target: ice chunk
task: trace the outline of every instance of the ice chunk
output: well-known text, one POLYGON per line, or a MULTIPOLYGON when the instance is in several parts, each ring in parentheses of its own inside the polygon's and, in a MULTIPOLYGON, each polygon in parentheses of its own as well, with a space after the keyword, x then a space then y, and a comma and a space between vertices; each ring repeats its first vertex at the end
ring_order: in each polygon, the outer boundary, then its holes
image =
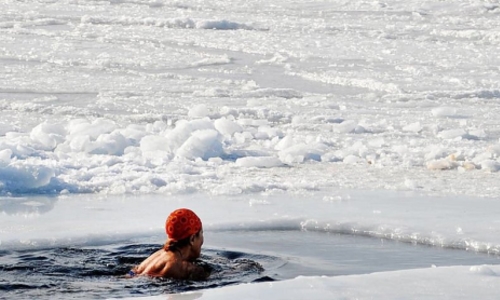
POLYGON ((73 137, 80 136, 88 136, 92 140, 96 139, 102 134, 110 133, 116 129, 117 129, 117 125, 112 121, 104 119, 98 119, 90 123, 87 120, 78 119, 68 122, 67 129, 69 134, 68 139, 72 139, 73 137))
POLYGON ((357 125, 354 130, 354 133, 358 134, 365 133, 370 133, 370 131, 365 128, 365 127, 361 125, 357 125))
POLYGON ((236 160, 235 164, 241 167, 250 167, 269 168, 281 166, 283 165, 282 161, 275 157, 271 157, 270 156, 266 157, 247 157, 241 158, 236 160))
POLYGON ((251 30, 255 29, 251 26, 243 23, 239 23, 225 20, 206 20, 202 21, 198 21, 196 24, 196 28, 201 29, 227 30, 251 30))
POLYGON ((365 145, 360 141, 359 141, 355 143, 348 149, 352 151, 352 153, 356 153, 358 156, 363 157, 372 151, 365 145))
POLYGON ((12 154, 13 154, 12 150, 8 149, 3 149, 5 150, 0 150, 0 167, 8 165, 11 161, 12 154))
POLYGON ((426 167, 430 170, 448 170, 456 168, 458 165, 456 162, 448 160, 449 159, 443 159, 439 160, 436 160, 430 161, 426 163, 426 167))
POLYGON ((403 126, 403 131, 410 132, 418 133, 422 131, 423 130, 423 126, 419 123, 421 122, 415 122, 417 123, 412 123, 404 127, 403 126))
POLYGON ((483 266, 474 266, 470 267, 470 271, 478 274, 485 275, 493 276, 497 276, 497 273, 495 272, 489 267, 485 265, 481 265, 483 266))
POLYGON ((261 132, 259 131, 254 134, 254 138, 257 140, 266 140, 270 138, 268 134, 265 132, 261 132))
POLYGON ((271 127, 267 125, 265 126, 261 126, 258 128, 258 132, 263 133, 264 133, 270 138, 276 137, 281 138, 284 136, 283 132, 278 128, 271 127))
POLYGON ((410 152, 408 146, 406 145, 394 145, 392 148, 392 150, 400 155, 404 155, 409 153, 410 152))
POLYGON ((465 161, 467 162, 463 162, 462 166, 459 168, 464 171, 473 170, 477 169, 477 167, 473 162, 465 161))
POLYGON ((416 181, 408 179, 405 179, 404 184, 407 188, 412 189, 412 190, 421 188, 423 187, 419 185, 416 181))
POLYGON ((266 98, 275 97, 288 99, 297 98, 301 98, 303 97, 301 92, 293 89, 285 88, 261 88, 259 89, 258 89, 243 93, 240 95, 241 97, 256 98, 266 98))
MULTIPOLYGON (((74 152, 89 152, 92 150, 91 147, 91 143, 90 138, 87 134, 83 136, 77 136, 71 139, 69 143, 69 145, 70 149, 74 152)), ((57 150, 60 150, 59 146, 57 150)))
POLYGON ((176 157, 183 157, 189 159, 193 159, 200 158, 206 160, 212 157, 217 157, 223 155, 223 150, 222 145, 219 139, 219 135, 218 131, 211 129, 207 129, 203 130, 199 130, 193 133, 186 141, 176 152, 176 157))
POLYGON ((444 130, 438 133, 438 137, 445 139, 453 139, 459 137, 465 137, 467 133, 462 129, 453 129, 449 130, 444 130))
POLYGON ((500 162, 499 162, 492 160, 484 160, 486 161, 482 161, 480 165, 481 165, 481 169, 491 172, 496 172, 500 171, 500 162))
POLYGON ((476 129, 474 130, 470 130, 468 134, 469 134, 470 137, 477 139, 483 139, 487 137, 487 135, 485 131, 481 129, 476 129))
POLYGON ((357 124, 353 121, 345 121, 339 124, 333 124, 332 128, 334 132, 342 134, 349 133, 365 133, 369 132, 367 129, 362 126, 357 124))
POLYGON ((0 122, 0 136, 3 136, 10 132, 12 132, 16 130, 14 125, 1 121, 0 122))
POLYGON ((343 160, 344 163, 349 164, 356 164, 361 160, 360 157, 359 157, 355 155, 347 155, 343 160))
POLYGON ((380 137, 377 137, 377 138, 372 139, 368 141, 368 145, 371 147, 376 148, 381 148, 385 143, 385 142, 384 138, 380 137))
POLYGON ((88 135, 73 135, 66 143, 58 145, 59 146, 54 150, 59 153, 68 151, 79 152, 94 154, 123 155, 125 148, 132 145, 133 141, 124 137, 118 130, 117 130, 107 134, 101 134, 97 136, 96 140, 94 140, 88 135))
POLYGON ((488 152, 484 152, 477 154, 472 161, 476 164, 480 164, 484 161, 492 159, 492 153, 488 152))
POLYGON ((225 118, 221 118, 214 121, 214 126, 221 134, 230 136, 234 134, 236 132, 241 132, 243 131, 243 127, 233 121, 229 120, 225 118))
POLYGON ((215 57, 210 57, 204 58, 195 62, 191 63, 191 67, 196 67, 211 66, 222 65, 231 63, 232 59, 226 54, 221 56, 215 57))
POLYGON ((341 162, 342 160, 342 158, 338 157, 337 153, 329 152, 324 154, 321 157, 321 161, 324 162, 341 162))
MULTIPOLYGON (((207 88, 207 89, 200 91, 195 91, 193 92, 193 96, 200 97, 219 97, 219 98, 223 97, 227 97, 231 96, 231 92, 230 91, 226 89, 214 88, 207 88)), ((216 63, 216 61, 213 61, 213 63, 216 63)))
POLYGON ((448 107, 439 107, 431 110, 432 115, 436 117, 456 117, 457 115, 457 110, 456 108, 448 107))
POLYGON ((307 145, 302 143, 294 146, 292 146, 283 150, 278 153, 280 160, 284 163, 292 164, 293 163, 301 163, 307 160, 321 161, 321 155, 324 151, 319 147, 307 145))
POLYGON ((283 150, 288 148, 294 145, 295 143, 293 139, 290 135, 287 135, 276 144, 274 148, 276 149, 274 150, 283 150))
POLYGON ((150 135, 141 139, 140 144, 140 149, 143 151, 154 151, 158 150, 165 151, 168 149, 168 139, 164 137, 155 135, 150 135))
POLYGON ((500 143, 499 145, 495 145, 488 147, 488 151, 497 157, 499 157, 500 155, 500 143))
POLYGON ((253 135, 249 132, 248 131, 244 131, 240 133, 236 132, 234 135, 234 141, 237 143, 242 144, 248 141, 253 139, 253 135))
POLYGON ((14 190, 23 192, 30 189, 40 188, 49 184, 51 180, 55 175, 55 173, 53 169, 43 166, 17 165, 10 165, 4 168, 0 168, 0 182, 3 182, 4 189, 9 190, 14 190))
POLYGON ((210 113, 206 105, 202 104, 198 105, 197 105, 191 108, 188 113, 188 117, 192 118, 192 119, 208 117, 210 113))
POLYGON ((93 144, 93 148, 89 153, 98 154, 121 155, 123 154, 125 148, 130 145, 130 141, 126 139, 123 135, 116 131, 112 133, 100 135, 97 139, 93 144))
POLYGON ((333 127, 333 131, 337 133, 350 133, 354 132, 357 126, 357 124, 353 121, 345 121, 339 124, 335 124, 333 127))
POLYGON ((186 142, 190 138, 192 133, 198 130, 203 130, 210 129, 215 130, 213 123, 208 119, 200 119, 191 121, 182 120, 176 123, 176 127, 166 135, 168 142, 168 146, 171 151, 174 152, 186 142))
POLYGON ((64 128, 61 124, 51 124, 44 122, 33 128, 30 134, 30 138, 39 145, 40 149, 51 151, 55 149, 57 145, 65 141, 66 132, 64 128))
MULTIPOLYGON (((138 143, 141 139, 149 134, 150 133, 146 131, 146 126, 141 126, 136 124, 132 124, 123 129, 120 129, 118 132, 128 139, 132 141, 132 140, 136 143, 138 143)), ((153 126, 150 126, 151 129, 154 128, 155 124, 147 124, 153 126)), ((161 122, 160 123, 164 125, 165 123, 161 122)))

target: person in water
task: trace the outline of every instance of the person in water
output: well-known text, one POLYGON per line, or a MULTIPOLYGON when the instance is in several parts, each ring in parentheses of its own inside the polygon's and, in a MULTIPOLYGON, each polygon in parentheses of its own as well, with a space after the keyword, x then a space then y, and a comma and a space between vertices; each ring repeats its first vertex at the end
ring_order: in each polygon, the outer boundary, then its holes
POLYGON ((128 274, 131 277, 142 275, 154 277, 164 277, 176 279, 193 280, 206 280, 211 273, 201 266, 195 264, 194 261, 200 257, 202 245, 204 241, 202 223, 198 216, 193 211, 184 208, 173 211, 166 220, 165 228, 168 239, 163 248, 154 253, 140 264, 132 269, 128 274))

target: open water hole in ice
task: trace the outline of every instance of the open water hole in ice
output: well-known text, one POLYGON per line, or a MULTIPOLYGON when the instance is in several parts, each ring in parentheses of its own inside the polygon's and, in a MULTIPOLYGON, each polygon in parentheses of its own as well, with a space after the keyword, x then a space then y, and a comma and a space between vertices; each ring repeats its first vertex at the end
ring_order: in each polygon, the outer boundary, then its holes
POLYGON ((0 252, 0 298, 29 298, 46 299, 127 297, 176 293, 193 290, 219 287, 232 284, 289 279, 301 275, 319 275, 334 276, 426 267, 456 265, 499 264, 499 256, 435 247, 425 246, 361 236, 292 230, 269 230, 265 231, 207 231, 205 235, 206 243, 200 263, 208 265, 214 270, 209 281, 193 282, 154 279, 143 277, 131 279, 123 277, 126 272, 160 247, 160 245, 135 241, 105 245, 77 247, 59 247, 24 250, 4 250, 0 252))
POLYGON ((332 276, 369 273, 437 266, 491 264, 500 264, 500 256, 454 249, 414 244, 365 236, 334 233, 320 232, 292 231, 258 231, 239 232, 228 239, 225 232, 205 233, 206 239, 220 246, 244 252, 249 251, 278 257, 285 263, 278 268, 266 271, 266 275, 276 280, 281 279, 293 278, 300 275, 309 276, 316 276, 321 275, 332 276))

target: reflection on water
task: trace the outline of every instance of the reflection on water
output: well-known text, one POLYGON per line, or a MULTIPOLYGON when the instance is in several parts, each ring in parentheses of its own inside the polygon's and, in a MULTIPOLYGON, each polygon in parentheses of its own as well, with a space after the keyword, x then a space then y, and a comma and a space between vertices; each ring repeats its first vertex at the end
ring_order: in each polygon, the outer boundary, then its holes
POLYGON ((4 213, 10 215, 22 215, 43 214, 48 212, 53 209, 55 204, 57 201, 57 196, 45 196, 43 197, 0 197, 0 213, 4 213))

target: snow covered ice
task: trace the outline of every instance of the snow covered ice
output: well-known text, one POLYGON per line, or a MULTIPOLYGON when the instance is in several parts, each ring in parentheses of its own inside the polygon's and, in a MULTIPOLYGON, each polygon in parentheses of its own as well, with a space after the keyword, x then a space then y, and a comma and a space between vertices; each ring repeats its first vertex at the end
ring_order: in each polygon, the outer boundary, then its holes
MULTIPOLYGON (((25 1, 5 0, 0 3, 0 205, 0 247, 47 243, 64 244, 67 240, 83 241, 88 234, 140 234, 160 227, 166 211, 147 216, 133 216, 139 221, 124 226, 120 220, 139 209, 134 199, 146 195, 148 206, 179 195, 205 195, 206 203, 198 208, 208 220, 207 230, 232 225, 222 204, 231 196, 250 227, 259 225, 259 210, 269 222, 306 229, 325 230, 498 255, 500 248, 498 217, 500 190, 500 30, 500 7, 496 2, 479 0, 423 1, 201 1, 123 0, 101 1, 25 1), (107 206, 110 195, 123 197, 123 210, 107 206), (101 216, 90 213, 102 209, 113 217, 102 230, 101 216), (37 196, 56 197, 51 206, 37 196), (59 229, 64 219, 71 231, 59 229), (61 208, 67 216, 57 216, 61 208)), ((312 299, 332 299, 350 295, 370 297, 361 290, 351 294, 350 286, 360 285, 377 297, 389 299, 405 297, 404 290, 388 291, 376 282, 407 277, 435 292, 415 294, 417 298, 494 298, 498 266, 458 267, 412 270, 337 278, 303 277, 273 284, 273 293, 259 297, 273 299, 306 289, 312 299), (461 291, 452 291, 455 284, 466 284, 461 291)), ((259 290, 264 283, 203 292, 202 298, 221 298, 226 293, 236 298, 259 290)), ((183 204, 187 200, 172 200, 167 209, 183 204)))

